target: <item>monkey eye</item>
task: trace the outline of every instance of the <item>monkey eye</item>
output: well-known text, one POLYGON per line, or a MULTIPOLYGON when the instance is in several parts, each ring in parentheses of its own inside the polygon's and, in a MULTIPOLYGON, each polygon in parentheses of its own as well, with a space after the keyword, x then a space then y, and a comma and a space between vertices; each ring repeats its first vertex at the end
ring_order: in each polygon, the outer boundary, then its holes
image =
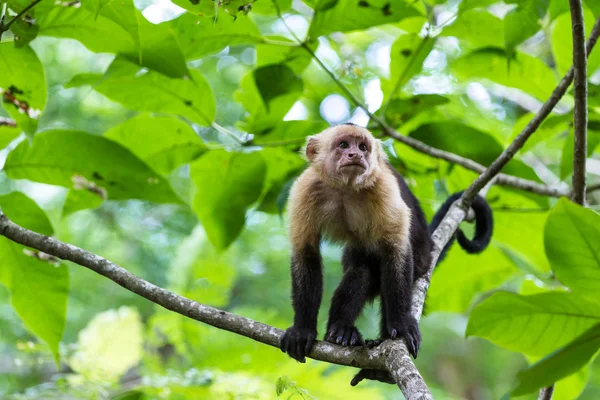
POLYGON ((364 152, 365 151, 367 150, 367 146, 363 143, 359 145, 359 149, 364 152))
POLYGON ((344 149, 349 147, 349 145, 346 141, 342 141, 339 145, 339 147, 344 149))

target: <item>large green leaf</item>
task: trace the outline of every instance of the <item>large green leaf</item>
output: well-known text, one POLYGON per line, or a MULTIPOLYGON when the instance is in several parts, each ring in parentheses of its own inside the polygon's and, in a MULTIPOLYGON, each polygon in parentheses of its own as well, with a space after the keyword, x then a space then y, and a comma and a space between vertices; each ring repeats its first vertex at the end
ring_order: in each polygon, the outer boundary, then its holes
POLYGON ((482 49, 461 57, 451 64, 451 70, 459 79, 467 81, 472 80, 488 80, 507 87, 517 88, 543 101, 549 97, 557 81, 555 74, 541 59, 517 51, 513 58, 508 59, 503 51, 495 49, 482 49))
POLYGON ((105 132, 104 136, 118 143, 127 148, 137 156, 160 173, 167 174, 179 166, 197 158, 207 150, 206 146, 194 131, 190 125, 177 118, 170 117, 154 116, 147 114, 140 114, 105 132))
POLYGON ((552 268, 558 279, 574 291, 587 292, 591 294, 597 294, 600 286, 600 240, 600 215, 589 209, 584 208, 569 201, 562 197, 551 211, 546 224, 544 234, 546 252, 552 268))
MULTIPOLYGON (((451 152, 476 161, 484 165, 489 165, 500 155, 503 150, 502 146, 493 137, 486 133, 462 123, 453 121, 446 122, 437 122, 420 125, 417 129, 410 133, 410 136, 415 138, 437 148, 451 152)), ((528 179, 539 180, 533 170, 518 160, 511 160, 503 170, 503 172, 519 176, 528 179)))
MULTIPOLYGON (((196 70, 190 71, 192 79, 173 79, 153 71, 146 70, 122 57, 117 57, 113 62, 102 78, 97 81, 93 88, 107 97, 129 108, 143 111, 169 113, 182 116, 201 125, 208 126, 213 122, 216 112, 216 105, 213 93, 206 79, 196 70)), ((75 76, 72 81, 64 86, 69 87, 90 83, 94 75, 86 74, 82 76, 75 76)))
POLYGON ((386 119, 391 126, 399 126, 403 124, 419 113, 430 110, 439 105, 447 104, 450 101, 446 97, 434 94, 422 94, 404 98, 395 98, 391 100, 386 110, 386 119))
POLYGON ((282 212, 287 196, 285 192, 288 182, 300 173, 305 166, 305 162, 297 153, 289 151, 284 148, 264 148, 261 153, 267 165, 267 173, 265 179, 263 194, 258 209, 261 211, 274 214, 282 212))
POLYGON ((82 7, 65 7, 61 5, 54 5, 43 12, 38 20, 41 35, 76 39, 94 52, 106 52, 123 55, 133 62, 157 71, 170 77, 182 77, 189 74, 187 68, 183 54, 172 32, 167 24, 154 25, 144 18, 140 11, 135 8, 132 0, 123 0, 118 2, 110 1, 103 1, 101 5, 90 2, 84 2, 82 7))
POLYGON ((479 336, 507 349, 533 356, 542 356, 569 342, 589 328, 600 321, 600 303, 571 293, 552 292, 528 296, 522 296, 507 292, 497 292, 481 303, 472 311, 467 328, 466 336, 479 336))
POLYGON ((36 131, 39 118, 46 105, 47 93, 45 76, 43 67, 36 54, 29 46, 17 47, 11 42, 0 43, 0 94, 2 94, 3 106, 8 113, 27 134, 33 135, 36 131))
POLYGON ((53 130, 39 133, 34 139, 32 146, 27 142, 22 142, 8 155, 4 169, 8 176, 14 179, 25 179, 72 188, 83 186, 94 192, 104 191, 109 199, 140 199, 163 203, 180 203, 181 201, 175 194, 166 180, 137 158, 128 150, 114 142, 102 137, 90 135, 84 132, 63 130, 53 130))
MULTIPOLYGON (((278 125, 303 92, 298 90, 290 91, 286 94, 278 97, 276 101, 271 103, 267 110, 255 81, 254 71, 247 73, 241 80, 239 89, 234 94, 235 100, 241 103, 249 114, 244 122, 239 124, 241 129, 254 134, 264 134, 271 130, 278 125)), ((272 65, 281 64, 290 68, 297 77, 301 75, 311 60, 310 54, 300 47, 277 46, 267 45, 256 45, 257 55, 256 69, 272 65)), ((281 37, 277 40, 286 40, 281 37)), ((314 45, 310 48, 315 49, 314 45)))
POLYGON ((466 311, 477 293, 485 292, 499 286, 516 271, 514 264, 496 247, 492 246, 484 251, 481 255, 476 256, 467 254, 459 246, 455 244, 444 261, 435 269, 428 294, 427 303, 427 311, 444 311, 461 313, 466 311))
POLYGON ((526 394, 551 385, 555 382, 574 373, 587 364, 600 348, 600 324, 596 324, 577 338, 567 345, 544 358, 518 374, 520 383, 511 393, 516 396, 526 394))
MULTIPOLYGON (((67 267, 63 265, 57 267, 26 253, 26 248, 3 237, 0 237, 0 280, 11 292, 11 302, 15 310, 28 328, 48 344, 58 363, 59 357, 59 344, 65 327, 67 302, 69 289, 69 276, 67 267)), ((0 207, 3 213, 16 223, 44 235, 51 235, 53 231, 51 224, 43 211, 33 201, 23 194, 18 192, 14 192, 0 197, 0 207)))
POLYGON ((419 11, 410 4, 413 2, 402 0, 368 0, 364 1, 346 0, 338 0, 333 7, 321 7, 322 11, 315 11, 309 31, 309 37, 313 39, 334 32, 344 32, 364 29, 384 24, 397 22, 408 17, 422 15, 419 11))
POLYGON ((274 126, 274 128, 268 131, 265 135, 255 136, 253 143, 261 145, 263 144, 276 143, 286 143, 302 145, 307 136, 316 134, 324 130, 329 126, 326 122, 322 121, 294 120, 283 121, 274 126))
POLYGON ((408 81, 422 70, 423 63, 433 48, 435 41, 429 37, 422 38, 416 34, 407 34, 399 36, 393 44, 391 49, 390 74, 390 78, 381 80, 382 90, 385 98, 396 96, 408 81))
POLYGON ((247 44, 262 43, 263 39, 255 23, 247 16, 240 16, 236 19, 230 18, 220 18, 216 21, 213 17, 199 16, 190 13, 186 13, 167 23, 174 32, 186 59, 191 60, 197 59, 209 54, 220 51, 228 46, 247 44))
POLYGON ((193 207, 204 227, 211 243, 219 250, 224 250, 236 239, 244 227, 246 211, 249 206, 258 200, 262 190, 266 173, 266 165, 260 153, 233 153, 225 151, 211 151, 192 164, 190 172, 195 188, 193 207))
POLYGON ((516 47, 526 39, 534 35, 541 28, 539 18, 534 6, 534 1, 528 1, 507 13, 504 18, 504 33, 505 47, 508 54, 512 55, 516 47))
POLYGON ((280 97, 292 94, 297 98, 301 95, 303 88, 303 83, 301 78, 295 74, 293 70, 284 64, 272 64, 255 69, 253 73, 256 86, 267 109, 269 111, 271 102, 280 97))
MULTIPOLYGON (((552 50, 559 74, 564 75, 573 64, 573 59, 572 26, 570 12, 559 16, 556 20, 551 32, 551 44, 552 50)), ((590 74, 600 67, 600 52, 592 51, 588 59, 588 70, 590 74)), ((584 15, 586 37, 590 35, 591 30, 594 25, 595 19, 593 15, 585 8, 584 15)))
MULTIPOLYGON (((503 21, 496 16, 483 9, 473 9, 462 12, 454 23, 443 30, 441 35, 448 36, 453 36, 468 43, 469 47, 473 49, 492 47, 502 48, 504 45, 503 34, 504 30, 503 21)), ((461 3, 461 7, 466 2, 464 1, 461 3)))

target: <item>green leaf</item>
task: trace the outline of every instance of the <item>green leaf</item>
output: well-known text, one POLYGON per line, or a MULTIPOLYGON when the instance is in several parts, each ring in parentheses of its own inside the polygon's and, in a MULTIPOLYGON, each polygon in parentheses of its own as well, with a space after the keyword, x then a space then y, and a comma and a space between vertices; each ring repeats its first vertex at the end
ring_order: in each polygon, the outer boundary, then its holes
MULTIPOLYGON (((129 108, 142 111, 169 113, 179 115, 204 126, 208 126, 213 122, 216 112, 216 105, 213 93, 206 79, 196 70, 190 71, 192 79, 173 79, 155 72, 144 69, 122 57, 117 57, 113 62, 101 80, 92 87, 110 99, 120 103, 129 108)), ((77 76, 65 87, 73 87, 77 83, 90 83, 93 77, 87 73, 84 77, 77 76)))
POLYGON ((551 292, 528 296, 522 296, 507 292, 497 292, 475 307, 470 316, 466 336, 479 336, 507 349, 533 356, 539 356, 544 355, 569 342, 589 328, 600 321, 600 303, 587 298, 570 293, 551 292))
MULTIPOLYGON (((241 129, 256 135, 268 132, 281 123, 284 117, 303 92, 297 91, 291 92, 278 98, 276 102, 273 102, 267 110, 255 82, 253 70, 242 78, 239 89, 234 93, 234 99, 242 104, 248 113, 246 119, 238 124, 241 129)), ((256 45, 257 55, 256 68, 277 64, 284 64, 292 70, 296 76, 300 76, 309 64, 312 58, 308 52, 302 47, 276 46, 270 45, 256 45)), ((272 37, 279 41, 288 41, 290 40, 280 37, 272 37)), ((317 44, 308 44, 314 52, 317 44)))
POLYGON ((194 131, 190 125, 177 118, 169 117, 154 116, 147 114, 140 114, 105 132, 104 136, 120 144, 128 149, 158 172, 166 175, 179 166, 195 159, 205 152, 207 148, 200 138, 194 131))
POLYGON ((268 111, 271 102, 277 98, 292 93, 301 94, 303 89, 303 83, 301 78, 295 74, 293 70, 284 64, 269 65, 255 69, 253 73, 256 86, 268 111))
POLYGON ((39 32, 39 25, 31 23, 22 19, 19 19, 13 23, 10 28, 11 32, 15 35, 15 46, 20 48, 27 45, 36 38, 39 32))
POLYGON ((175 35, 186 59, 191 60, 197 59, 209 54, 218 52, 229 46, 248 44, 262 43, 263 39, 255 23, 247 16, 242 15, 235 19, 231 18, 220 18, 215 21, 214 17, 198 16, 190 13, 186 13, 167 23, 175 35))
POLYGON ((95 193, 104 193, 111 199, 139 199, 162 203, 181 203, 181 199, 176 196, 166 180, 137 158, 128 150, 116 143, 102 137, 90 135, 84 132, 63 130, 53 130, 40 133, 34 137, 32 146, 27 142, 22 142, 8 155, 4 170, 11 179, 24 179, 71 188, 76 187, 83 187, 95 193))
MULTIPOLYGON (((570 12, 559 16, 556 20, 551 31, 551 44, 552 50, 558 71, 563 76, 573 64, 573 59, 572 26, 570 12)), ((588 58, 588 70, 591 74, 600 67, 600 52, 592 52, 588 58)), ((584 20, 586 33, 586 37, 588 37, 594 24, 595 20, 594 16, 586 9, 584 9, 584 20)))
POLYGON ((102 197, 95 193, 85 190, 79 190, 71 189, 68 193, 63 206, 63 216, 67 216, 75 212, 86 209, 94 209, 100 206, 104 201, 102 197))
POLYGON ((192 164, 190 174, 195 186, 195 193, 193 203, 193 207, 204 227, 210 242, 220 251, 225 250, 237 237, 244 227, 246 211, 248 207, 258 200, 261 193, 266 173, 266 165, 260 153, 232 153, 224 151, 211 151, 192 164))
POLYGON ((600 235, 600 215, 593 211, 573 203, 562 197, 551 211, 544 231, 545 249, 553 271, 558 279, 574 291, 586 292, 590 294, 595 295, 600 284, 600 243, 597 239, 600 235))
POLYGON ((274 214, 282 212, 279 201, 282 191, 285 190, 286 183, 291 179, 295 177, 301 172, 305 165, 305 161, 295 152, 291 152, 283 148, 267 148, 260 151, 267 165, 267 173, 265 179, 263 194, 257 210, 274 214))
POLYGON ((5 147, 20 135, 21 131, 20 127, 16 127, 5 125, 0 125, 0 150, 4 149, 5 147))
POLYGON ((498 0, 464 0, 459 4, 459 9, 461 12, 465 12, 471 9, 476 8, 484 8, 496 3, 498 3, 498 0))
POLYGON ((499 286, 516 271, 514 264, 494 245, 480 255, 476 256, 465 253, 459 246, 455 245, 449 252, 447 257, 434 271, 432 278, 427 300, 427 312, 444 311, 461 313, 466 311, 476 294, 490 290, 499 286))
POLYGON ((511 393, 516 396, 526 394, 537 390, 543 387, 549 386, 555 382, 576 372, 588 363, 600 347, 600 324, 596 324, 580 336, 567 345, 544 358, 518 374, 520 383, 511 393))
POLYGON ((43 14, 38 21, 40 28, 40 35, 76 39, 92 51, 119 54, 136 63, 159 72, 174 79, 189 75, 183 54, 170 28, 165 24, 153 24, 146 20, 140 11, 136 9, 132 0, 123 0, 118 2, 104 1, 100 7, 90 2, 84 2, 82 7, 65 7, 61 5, 56 5, 43 14))
MULTIPOLYGON (((65 327, 67 303, 69 288, 69 276, 67 267, 63 265, 57 267, 33 256, 29 249, 0 236, 0 282, 10 290, 12 306, 28 328, 49 345, 57 363, 59 362, 59 344, 65 327)), ((3 212, 14 222, 26 228, 45 235, 51 235, 53 230, 49 220, 37 204, 20 192, 14 192, 0 197, 0 206, 3 212)))
POLYGON ((11 42, 0 43, 0 93, 3 99, 3 107, 8 113, 27 134, 31 136, 37 131, 38 120, 46 105, 47 93, 45 76, 43 67, 36 54, 29 46, 17 47, 11 42))
POLYGON ((416 75, 421 72, 424 61, 433 48, 436 41, 428 37, 422 38, 415 34, 408 34, 400 36, 393 44, 391 50, 390 73, 390 78, 381 80, 382 90, 386 99, 392 96, 398 95, 400 91, 409 80, 416 75))
POLYGON ((309 37, 312 39, 334 32, 345 32, 369 28, 380 25, 397 22, 408 17, 422 15, 418 10, 411 5, 411 2, 402 0, 365 0, 361 1, 347 0, 339 0, 334 6, 322 11, 316 11, 313 17, 309 31, 309 37))
POLYGON ((488 80, 507 87, 516 88, 530 94, 540 100, 545 101, 550 95, 557 81, 553 71, 540 59, 518 51, 509 60, 503 52, 496 49, 482 49, 461 57, 451 64, 451 70, 456 77, 463 81, 478 80, 488 80), (510 61, 510 69, 508 67, 510 61))
POLYGON ((144 327, 140 314, 135 308, 123 306, 118 309, 105 311, 97 314, 79 334, 76 349, 69 360, 69 364, 77 374, 82 376, 87 381, 93 383, 114 384, 130 369, 136 366, 140 361, 144 353, 143 343, 144 339, 144 327))
POLYGON ((447 104, 450 101, 445 97, 434 94, 421 94, 406 98, 395 98, 391 100, 386 110, 386 119, 390 125, 395 126, 401 125, 416 115, 421 112, 429 110, 439 105, 447 104))
POLYGON ((289 142, 298 146, 304 144, 306 137, 321 132, 329 126, 326 122, 320 121, 296 120, 291 120, 289 121, 283 121, 277 124, 274 128, 270 130, 264 135, 256 136, 253 141, 254 144, 261 145, 268 144, 274 142, 289 142))
POLYGON ((532 3, 527 3, 526 7, 520 6, 508 12, 504 18, 504 38, 507 54, 512 55, 516 47, 526 39, 534 35, 541 28, 538 16, 534 9, 530 5, 532 3))
MULTIPOLYGON (((468 43, 471 49, 476 49, 490 47, 502 48, 504 45, 503 34, 504 36, 504 25, 501 19, 485 10, 481 9, 471 9, 462 13, 453 24, 443 29, 442 35, 447 36, 453 36, 468 43)), ((466 4, 464 0, 461 5, 466 4)))

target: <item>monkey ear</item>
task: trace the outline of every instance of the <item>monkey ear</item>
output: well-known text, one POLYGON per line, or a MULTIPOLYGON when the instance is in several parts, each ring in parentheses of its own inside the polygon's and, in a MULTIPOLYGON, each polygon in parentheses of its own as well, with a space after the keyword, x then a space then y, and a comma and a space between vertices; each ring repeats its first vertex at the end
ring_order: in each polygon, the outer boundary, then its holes
POLYGON ((309 162, 313 162, 318 152, 318 142, 317 138, 313 136, 308 138, 305 148, 305 153, 306 157, 309 162))

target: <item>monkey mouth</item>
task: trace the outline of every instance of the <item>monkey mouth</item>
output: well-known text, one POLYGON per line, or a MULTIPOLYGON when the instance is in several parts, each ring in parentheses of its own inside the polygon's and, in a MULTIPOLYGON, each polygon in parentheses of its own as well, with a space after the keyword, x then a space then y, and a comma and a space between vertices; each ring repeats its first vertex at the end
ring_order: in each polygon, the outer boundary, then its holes
POLYGON ((345 163, 340 165, 340 168, 351 167, 361 167, 362 169, 366 169, 366 165, 360 162, 356 161, 357 162, 351 162, 345 163))

